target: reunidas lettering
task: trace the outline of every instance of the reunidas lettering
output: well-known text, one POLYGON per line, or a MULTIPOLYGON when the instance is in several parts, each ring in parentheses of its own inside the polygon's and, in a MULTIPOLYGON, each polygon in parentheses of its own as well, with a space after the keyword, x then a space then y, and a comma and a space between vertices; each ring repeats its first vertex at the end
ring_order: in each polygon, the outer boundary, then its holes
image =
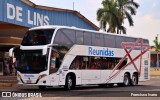
POLYGON ((104 48, 101 50, 94 49, 91 47, 89 47, 88 50, 89 55, 93 55, 102 56, 114 56, 114 51, 107 49, 109 48, 104 48))

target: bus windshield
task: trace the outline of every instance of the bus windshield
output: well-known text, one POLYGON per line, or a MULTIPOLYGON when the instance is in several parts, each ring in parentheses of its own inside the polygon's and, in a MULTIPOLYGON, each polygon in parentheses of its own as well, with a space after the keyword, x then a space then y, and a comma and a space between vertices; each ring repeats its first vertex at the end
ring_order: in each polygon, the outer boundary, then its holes
POLYGON ((39 45, 43 45, 50 44, 54 31, 54 29, 42 29, 40 30, 35 30, 27 31, 24 37, 21 45, 26 46, 39 45))
POLYGON ((39 73, 43 71, 47 70, 47 62, 48 54, 46 55, 42 55, 42 51, 40 50, 22 50, 19 54, 17 61, 18 64, 17 69, 19 72, 24 73, 39 73))

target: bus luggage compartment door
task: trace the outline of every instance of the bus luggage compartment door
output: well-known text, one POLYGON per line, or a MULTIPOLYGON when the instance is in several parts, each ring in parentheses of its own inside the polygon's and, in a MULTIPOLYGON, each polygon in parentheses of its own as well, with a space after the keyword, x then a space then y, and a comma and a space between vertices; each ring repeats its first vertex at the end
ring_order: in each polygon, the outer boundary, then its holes
POLYGON ((100 83, 101 78, 100 75, 100 70, 83 70, 81 71, 82 79, 82 84, 95 84, 100 83))

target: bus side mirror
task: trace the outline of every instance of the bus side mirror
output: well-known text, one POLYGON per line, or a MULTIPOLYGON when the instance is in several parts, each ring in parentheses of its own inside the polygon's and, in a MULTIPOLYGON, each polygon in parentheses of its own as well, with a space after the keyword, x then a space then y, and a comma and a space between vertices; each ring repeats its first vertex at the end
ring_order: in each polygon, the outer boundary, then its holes
POLYGON ((11 48, 9 51, 9 57, 14 57, 14 50, 17 50, 19 48, 20 50, 20 46, 18 46, 11 48))
POLYGON ((46 55, 47 53, 48 47, 57 46, 59 45, 57 44, 49 44, 51 45, 46 45, 44 46, 42 51, 42 55, 46 55))
POLYGON ((42 51, 42 55, 46 55, 47 54, 47 50, 48 46, 44 46, 42 51))
POLYGON ((14 48, 11 48, 9 51, 9 57, 13 57, 13 52, 14 48))

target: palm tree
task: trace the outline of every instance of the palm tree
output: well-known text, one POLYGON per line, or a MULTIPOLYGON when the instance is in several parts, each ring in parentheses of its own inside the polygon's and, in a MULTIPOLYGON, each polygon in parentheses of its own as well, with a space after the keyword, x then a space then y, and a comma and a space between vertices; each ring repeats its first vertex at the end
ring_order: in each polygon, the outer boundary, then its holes
POLYGON ((103 0, 102 2, 103 8, 99 8, 97 12, 97 20, 100 21, 100 28, 106 31, 107 24, 108 24, 108 28, 107 32, 118 33, 116 34, 121 34, 121 30, 124 34, 126 33, 126 29, 123 25, 124 21, 124 19, 128 19, 129 25, 132 26, 133 26, 133 20, 131 15, 135 15, 136 14, 136 10, 139 6, 138 3, 134 2, 134 0, 103 0))
MULTIPOLYGON (((124 19, 127 19, 129 23, 130 27, 131 26, 135 25, 132 23, 134 23, 133 20, 132 15, 136 15, 136 10, 139 6, 139 4, 135 2, 133 1, 135 0, 116 0, 118 6, 118 10, 120 14, 121 14, 119 18, 120 24, 121 27, 124 22, 124 19)), ((120 28, 119 30, 118 28, 117 33, 120 33, 121 34, 120 28)))
POLYGON ((151 48, 155 48, 155 50, 157 54, 157 67, 159 67, 159 60, 158 53, 160 49, 160 42, 157 41, 159 40, 155 40, 153 41, 155 45, 156 46, 152 46, 151 48))
POLYGON ((116 2, 115 2, 112 0, 105 0, 103 1, 102 2, 103 8, 99 8, 97 12, 97 20, 100 21, 100 28, 104 30, 105 32, 106 30, 107 24, 109 25, 108 28, 107 32, 111 32, 114 33, 117 31, 115 30, 118 24, 120 24, 117 15, 118 17, 118 11, 116 2))

